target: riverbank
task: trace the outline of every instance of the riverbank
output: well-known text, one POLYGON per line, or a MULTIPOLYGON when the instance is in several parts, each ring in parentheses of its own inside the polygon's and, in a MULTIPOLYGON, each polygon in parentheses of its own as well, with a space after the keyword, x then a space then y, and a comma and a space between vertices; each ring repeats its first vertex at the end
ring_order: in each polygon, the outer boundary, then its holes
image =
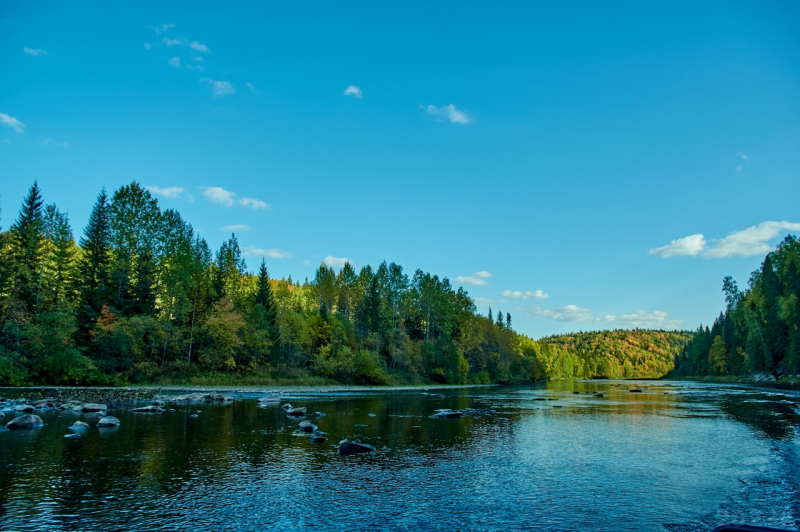
POLYGON ((744 376, 740 375, 692 376, 665 376, 660 380, 688 381, 692 381, 716 383, 736 383, 766 385, 773 385, 792 388, 800 388, 800 376, 784 376, 779 379, 775 379, 770 373, 768 377, 762 374, 744 376))

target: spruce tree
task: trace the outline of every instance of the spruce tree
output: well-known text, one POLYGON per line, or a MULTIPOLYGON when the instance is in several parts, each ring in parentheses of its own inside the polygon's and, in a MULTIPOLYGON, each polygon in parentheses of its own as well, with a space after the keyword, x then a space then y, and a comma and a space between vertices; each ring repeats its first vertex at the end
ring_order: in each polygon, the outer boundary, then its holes
POLYGON ((262 262, 260 266, 257 281, 257 286, 255 298, 256 304, 260 306, 263 312, 264 325, 268 331, 268 335, 273 344, 273 352, 277 351, 279 340, 279 329, 277 321, 277 306, 275 302, 265 261, 262 257, 262 262))
POLYGON ((489 307, 488 314, 487 316, 490 323, 493 323, 493 315, 491 307, 489 307))
POLYGON ((510 330, 511 330, 511 318, 510 313, 506 313, 506 328, 510 330))
POLYGON ((30 312, 35 311, 38 303, 40 270, 43 266, 42 262, 44 238, 43 202, 38 182, 34 182, 23 202, 17 219, 10 229, 11 249, 13 264, 13 289, 23 306, 30 312))
POLYGON ((501 310, 498 310, 496 322, 496 325, 500 328, 504 328, 504 325, 503 314, 501 310))
POLYGON ((110 213, 107 194, 104 188, 100 193, 93 207, 88 223, 80 240, 80 246, 82 250, 82 258, 79 268, 81 286, 80 295, 80 305, 78 314, 79 334, 84 341, 88 341, 88 334, 101 311, 103 306, 112 303, 113 294, 111 283, 111 232, 110 213))

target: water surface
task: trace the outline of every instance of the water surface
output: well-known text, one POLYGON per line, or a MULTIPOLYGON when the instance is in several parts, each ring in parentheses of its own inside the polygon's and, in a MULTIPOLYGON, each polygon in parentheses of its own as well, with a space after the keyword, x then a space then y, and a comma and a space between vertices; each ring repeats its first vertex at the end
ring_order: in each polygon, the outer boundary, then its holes
POLYGON ((332 529, 388 530, 403 529, 700 531, 724 522, 741 522, 796 529, 800 521, 799 393, 751 386, 669 382, 581 381, 522 387, 483 387, 439 390, 286 392, 284 401, 328 414, 314 421, 330 440, 320 445, 296 434, 297 423, 277 407, 260 408, 255 401, 262 393, 244 393, 233 405, 174 404, 175 412, 158 415, 132 414, 123 409, 107 412, 121 419, 121 428, 108 430, 94 428, 97 416, 53 411, 37 412, 47 424, 39 430, 0 433, 0 529, 33 530, 138 529, 195 530, 332 529), (495 408, 496 415, 450 419, 430 419, 435 408, 495 408), (341 458, 337 449, 341 438, 357 438, 378 448, 374 454, 341 458), (78 439, 66 439, 67 427, 81 418, 93 428, 78 439))

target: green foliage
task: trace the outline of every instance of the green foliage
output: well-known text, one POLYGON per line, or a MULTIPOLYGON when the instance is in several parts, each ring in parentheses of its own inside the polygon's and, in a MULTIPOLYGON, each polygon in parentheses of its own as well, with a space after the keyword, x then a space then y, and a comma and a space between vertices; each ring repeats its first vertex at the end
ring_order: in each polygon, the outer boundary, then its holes
POLYGON ((800 243, 795 236, 789 235, 771 252, 767 254, 760 268, 752 273, 746 290, 742 293, 731 277, 723 279, 726 308, 714 322, 712 328, 700 326, 692 339, 677 359, 674 375, 739 375, 768 371, 777 376, 800 373, 800 293, 800 243))

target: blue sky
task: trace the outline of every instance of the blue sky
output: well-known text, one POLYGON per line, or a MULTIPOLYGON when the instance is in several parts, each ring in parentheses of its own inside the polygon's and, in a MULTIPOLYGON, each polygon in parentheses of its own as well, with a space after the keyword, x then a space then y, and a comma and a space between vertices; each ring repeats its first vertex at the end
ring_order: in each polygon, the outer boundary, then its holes
POLYGON ((732 274, 743 286, 768 249, 789 233, 800 234, 800 5, 796 2, 506 2, 193 3, 25 2, 0 2, 0 195, 3 228, 8 228, 29 185, 38 178, 46 198, 69 212, 77 238, 100 187, 114 189, 135 179, 150 187, 164 208, 177 208, 216 249, 233 227, 253 269, 265 253, 272 276, 311 277, 321 261, 351 260, 357 267, 386 260, 445 276, 469 290, 484 315, 488 306, 510 312, 516 329, 535 337, 561 332, 620 327, 692 328, 711 321, 722 307, 721 278, 732 274))

